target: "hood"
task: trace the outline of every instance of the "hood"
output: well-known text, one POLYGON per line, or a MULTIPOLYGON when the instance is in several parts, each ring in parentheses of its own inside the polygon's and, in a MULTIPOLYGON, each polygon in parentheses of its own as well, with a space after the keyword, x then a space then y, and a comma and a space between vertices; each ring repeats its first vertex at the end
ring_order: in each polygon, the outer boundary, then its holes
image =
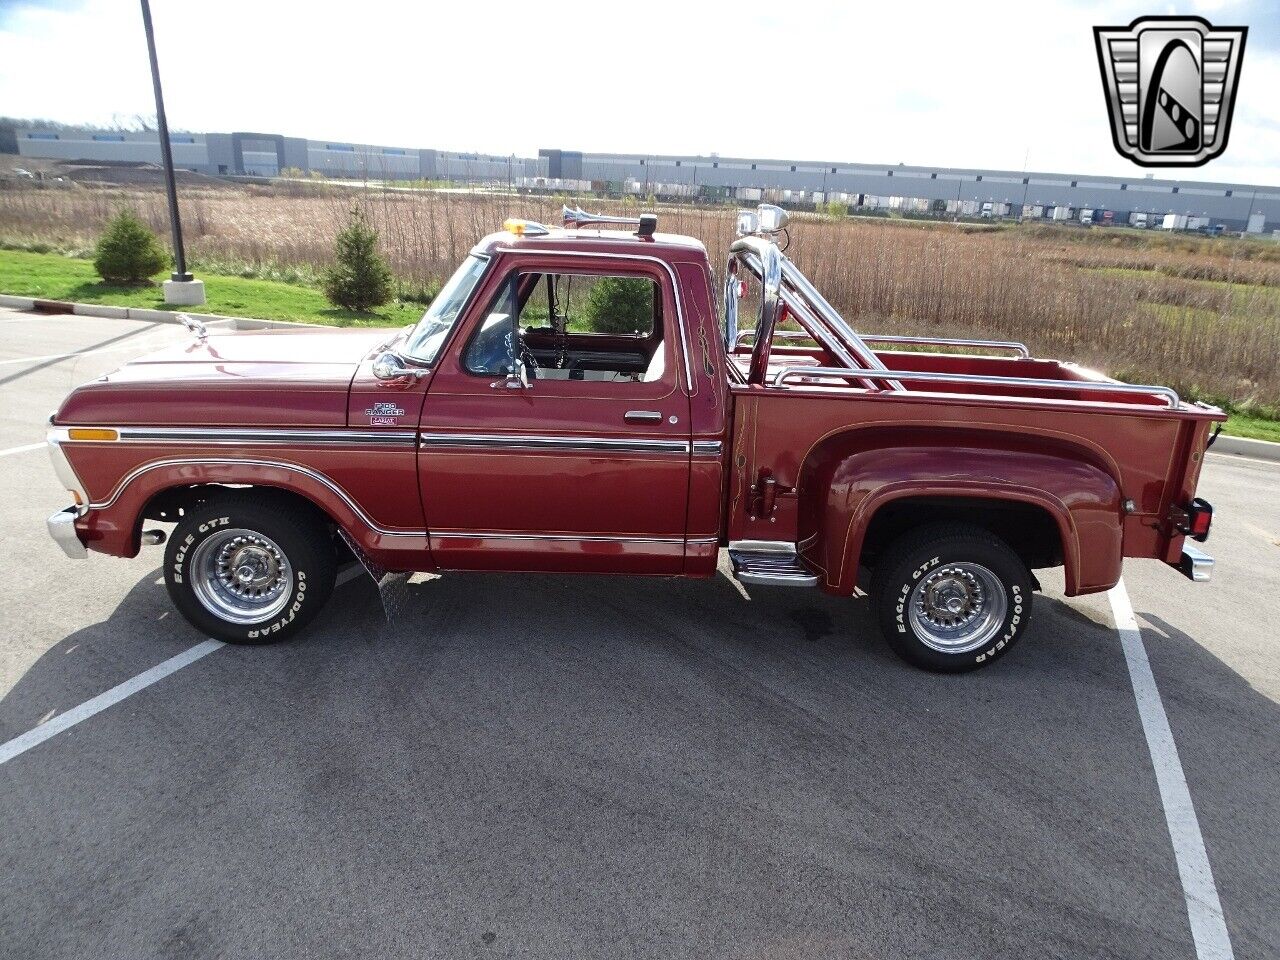
POLYGON ((109 374, 76 389, 54 417, 59 424, 270 425, 274 426, 345 425, 348 389, 361 361, 400 334, 396 329, 337 331, 308 329, 213 334, 204 342, 193 340, 137 358, 109 374))

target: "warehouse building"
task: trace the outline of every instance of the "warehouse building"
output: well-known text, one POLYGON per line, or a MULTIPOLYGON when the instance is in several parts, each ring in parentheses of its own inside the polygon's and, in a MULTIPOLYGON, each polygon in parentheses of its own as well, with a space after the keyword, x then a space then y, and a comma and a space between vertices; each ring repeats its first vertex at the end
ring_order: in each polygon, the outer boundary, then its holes
MULTIPOLYGON (((1227 229, 1262 232, 1280 228, 1280 187, 1232 183, 1207 183, 1158 178, 1136 170, 1127 177, 836 162, 683 155, 607 154, 544 148, 533 158, 301 139, 266 133, 172 134, 175 165, 206 174, 274 177, 284 172, 318 172, 328 177, 385 180, 438 180, 503 183, 522 188, 745 202, 766 200, 799 206, 841 202, 856 210, 897 210, 905 213, 1027 217, 1100 223, 1158 223, 1167 215, 1186 218, 1178 223, 1221 224, 1227 229)), ((20 155, 85 162, 161 162, 156 132, 21 128, 14 132, 20 155)))

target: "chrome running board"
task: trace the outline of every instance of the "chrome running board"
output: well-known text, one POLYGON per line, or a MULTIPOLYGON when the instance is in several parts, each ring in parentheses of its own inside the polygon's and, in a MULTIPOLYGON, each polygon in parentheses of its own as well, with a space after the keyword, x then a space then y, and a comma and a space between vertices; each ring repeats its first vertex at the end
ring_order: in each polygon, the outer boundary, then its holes
POLYGON ((793 544, 777 541, 738 541, 730 544, 729 553, 735 577, 744 584, 754 585, 798 587, 815 587, 818 583, 818 576, 809 570, 799 561, 793 544))

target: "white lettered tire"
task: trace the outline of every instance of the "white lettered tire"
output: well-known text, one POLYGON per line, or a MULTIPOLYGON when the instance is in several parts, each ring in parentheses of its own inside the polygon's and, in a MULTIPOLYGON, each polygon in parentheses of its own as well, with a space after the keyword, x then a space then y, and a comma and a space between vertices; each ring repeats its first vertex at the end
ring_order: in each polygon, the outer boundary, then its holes
POLYGON ((1033 578, 1018 555, 997 537, 976 526, 949 523, 926 526, 903 536, 888 549, 876 569, 872 597, 882 634, 896 654, 916 666, 939 672, 964 672, 986 666, 1007 653, 1028 629, 1032 607, 1033 578))
POLYGON ((268 491, 229 492, 186 512, 169 538, 165 559, 165 581, 170 597, 183 616, 201 632, 231 643, 258 644, 275 642, 296 634, 321 610, 333 590, 336 573, 335 551, 326 527, 318 513, 268 491))

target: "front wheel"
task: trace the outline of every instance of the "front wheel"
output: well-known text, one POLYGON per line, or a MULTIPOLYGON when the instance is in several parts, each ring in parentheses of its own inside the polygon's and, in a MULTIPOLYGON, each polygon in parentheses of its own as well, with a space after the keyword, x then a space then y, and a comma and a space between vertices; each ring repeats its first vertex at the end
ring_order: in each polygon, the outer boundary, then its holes
POLYGON ((250 493, 227 496, 188 511, 175 528, 166 551, 165 576, 167 589, 176 607, 198 630, 230 643, 258 644, 280 641, 300 631, 319 611, 335 587, 336 565, 332 543, 320 518, 300 505, 264 495, 250 493))
POLYGON ((1032 605, 1032 578, 1024 563, 1004 542, 980 528, 958 524, 938 524, 909 533, 890 547, 878 568, 872 595, 882 634, 898 655, 914 665, 940 672, 963 672, 985 666, 1006 653, 1028 628, 1032 605))

